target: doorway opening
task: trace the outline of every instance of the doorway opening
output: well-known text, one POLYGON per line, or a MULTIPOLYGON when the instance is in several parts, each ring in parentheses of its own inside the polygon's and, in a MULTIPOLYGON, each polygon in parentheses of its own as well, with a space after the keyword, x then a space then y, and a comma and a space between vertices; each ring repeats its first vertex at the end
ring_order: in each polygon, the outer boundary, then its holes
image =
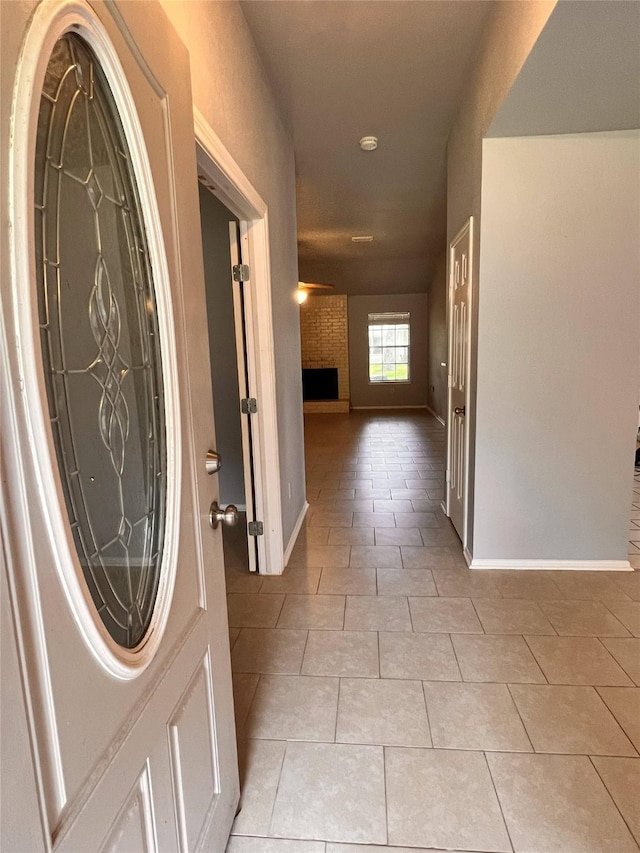
MULTIPOLYGON (((235 409, 240 421, 246 527, 240 527, 224 536, 225 542, 235 540, 235 548, 243 547, 243 537, 248 536, 247 557, 249 567, 261 574, 281 574, 284 567, 281 499, 269 254, 268 208, 198 110, 194 108, 198 178, 213 199, 227 210, 219 215, 219 225, 226 218, 226 246, 227 281, 232 294, 234 340, 236 353, 226 352, 212 364, 214 399, 218 373, 226 373, 227 384, 237 383, 235 409)), ((233 462, 229 463, 229 480, 239 487, 239 470, 237 421, 235 414, 229 420, 233 462)), ((218 415, 218 405, 214 402, 215 419, 227 417, 227 413, 218 415)), ((220 227, 220 240, 225 239, 220 227)))
POLYGON ((251 416, 248 409, 243 413, 241 401, 248 398, 246 367, 246 343, 243 290, 245 283, 234 279, 233 273, 240 263, 238 252, 239 223, 237 218, 208 188, 204 180, 199 180, 199 198, 212 386, 213 406, 216 441, 215 452, 218 456, 220 467, 218 472, 219 502, 224 507, 232 505, 238 509, 238 521, 234 526, 223 525, 224 563, 248 567, 250 571, 259 571, 259 557, 255 535, 250 535, 248 525, 256 519, 252 449, 251 416))

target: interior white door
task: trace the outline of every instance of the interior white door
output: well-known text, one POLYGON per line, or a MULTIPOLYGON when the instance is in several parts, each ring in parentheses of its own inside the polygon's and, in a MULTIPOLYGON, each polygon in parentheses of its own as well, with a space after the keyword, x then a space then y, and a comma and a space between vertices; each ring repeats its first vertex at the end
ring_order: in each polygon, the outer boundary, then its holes
POLYGON ((239 229, 239 225, 233 220, 229 225, 229 233, 235 333, 239 390, 240 396, 238 404, 241 408, 241 424, 243 471, 245 494, 249 572, 260 572, 260 541, 254 526, 258 519, 254 458, 256 439, 255 433, 257 412, 247 403, 246 410, 242 410, 242 400, 249 401, 252 397, 247 355, 247 337, 250 320, 247 311, 247 302, 250 298, 248 282, 243 281, 243 276, 234 276, 234 271, 243 267, 239 229))
POLYGON ((22 55, 15 73, 12 146, 12 286, 4 290, 9 396, 2 427, 9 427, 14 476, 3 484, 9 516, 10 587, 26 702, 41 815, 15 814, 14 820, 42 824, 45 850, 224 850, 239 797, 221 534, 209 528, 208 505, 218 497, 216 479, 205 475, 205 451, 215 448, 188 54, 158 4, 150 3, 52 2, 20 5, 13 13, 11 39, 22 41, 22 55))
POLYGON ((468 440, 467 415, 469 400, 468 394, 470 363, 470 326, 472 287, 472 219, 471 217, 450 245, 449 317, 448 436, 447 511, 465 547, 467 543, 468 440))

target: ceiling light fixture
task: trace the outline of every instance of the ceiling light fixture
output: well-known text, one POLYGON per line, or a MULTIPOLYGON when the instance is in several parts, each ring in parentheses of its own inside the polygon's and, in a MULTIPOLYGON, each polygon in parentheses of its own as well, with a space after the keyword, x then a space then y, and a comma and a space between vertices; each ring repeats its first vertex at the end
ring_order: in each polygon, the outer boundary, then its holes
POLYGON ((375 150, 378 146, 378 137, 371 135, 369 136, 365 136, 361 139, 359 143, 360 147, 363 151, 371 151, 375 150))
POLYGON ((307 299, 311 292, 319 290, 332 290, 334 286, 330 284, 313 283, 298 281, 298 287, 296 293, 298 304, 303 304, 307 299))
POLYGON ((364 235, 360 236, 352 236, 350 240, 354 243, 367 243, 372 242, 374 238, 373 235, 364 235))

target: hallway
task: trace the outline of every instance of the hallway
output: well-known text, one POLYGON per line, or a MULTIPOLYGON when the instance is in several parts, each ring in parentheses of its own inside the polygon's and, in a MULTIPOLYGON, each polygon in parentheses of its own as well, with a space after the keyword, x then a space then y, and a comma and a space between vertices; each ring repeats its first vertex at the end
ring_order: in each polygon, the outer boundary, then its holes
POLYGON ((307 515, 286 572, 280 577, 249 576, 240 550, 226 550, 229 615, 242 786, 241 808, 227 850, 231 853, 371 853, 385 849, 558 852, 637 851, 640 834, 640 573, 468 572, 459 540, 440 508, 444 476, 445 429, 428 414, 399 411, 306 416, 307 515))

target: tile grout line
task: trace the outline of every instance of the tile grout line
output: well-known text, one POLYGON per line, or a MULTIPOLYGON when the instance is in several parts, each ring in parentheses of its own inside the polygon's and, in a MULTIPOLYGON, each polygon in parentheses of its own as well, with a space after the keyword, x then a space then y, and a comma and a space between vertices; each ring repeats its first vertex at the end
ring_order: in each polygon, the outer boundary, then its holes
POLYGON ((385 819, 385 844, 389 846, 389 817, 388 800, 387 777, 387 747, 382 744, 383 779, 384 787, 385 819))
MULTIPOLYGON (((242 736, 245 741, 250 738, 244 735, 244 731, 247 727, 247 723, 249 719, 252 707, 253 707, 260 683, 262 679, 262 674, 258 674, 256 684, 252 693, 251 699, 248 705, 246 714, 242 725, 243 731, 242 736)), ((236 738, 238 738, 238 732, 236 732, 236 738)))
MULTIPOLYGON (((640 757, 640 749, 632 739, 624 727, 607 701, 600 691, 608 688, 600 686, 600 690, 596 685, 593 688, 596 694, 612 716, 635 751, 636 755, 640 757)), ((639 688, 631 687, 614 687, 609 689, 635 690, 639 688)))
POLYGON ((272 838, 277 837, 272 835, 272 827, 275 809, 281 783, 284 766, 289 745, 289 741, 285 741, 285 748, 284 748, 280 765, 276 787, 270 814, 267 832, 268 832, 268 837, 272 838))
MULTIPOLYGON (((600 601, 600 602, 616 621, 620 626, 624 630, 627 632, 626 635, 617 635, 621 638, 626 638, 635 636, 628 628, 616 615, 611 609, 609 605, 604 601, 600 601)), ((622 600, 620 601, 623 603, 627 603, 622 600)), ((617 637, 611 637, 613 639, 617 637)))
MULTIPOLYGON (((230 642, 230 655, 233 650, 234 647, 238 641, 240 635, 244 629, 244 628, 240 627, 237 634, 234 639, 233 642, 230 642)), ((230 627, 232 626, 227 626, 230 627)))
MULTIPOLYGON (((484 624, 476 607, 473 598, 469 595, 469 600, 478 621, 482 629, 482 635, 489 636, 485 628, 484 624)), ((509 636, 508 634, 504 636, 509 636)))
POLYGON ((433 734, 429 713, 428 704, 426 693, 426 680, 421 680, 422 693, 426 716, 429 735, 430 744, 430 748, 434 749, 436 748, 434 743, 433 734))
POLYGON ((305 643, 304 643, 302 655, 300 659, 300 665, 298 671, 298 675, 302 677, 302 670, 304 663, 304 659, 306 652, 308 644, 310 629, 307 629, 306 632, 305 643))
MULTIPOLYGON (((619 807, 615 798, 607 785, 605 780, 600 773, 592 755, 587 755, 586 757, 594 769, 615 809, 619 815, 629 832, 632 839, 635 840, 640 848, 640 841, 632 830, 624 815, 619 807)), ((595 756, 598 757, 607 757, 605 756, 595 756)))
POLYGON ((511 702, 514 707, 523 727, 523 729, 531 747, 531 754, 537 754, 537 751, 533 743, 525 722, 520 711, 520 709, 514 696, 511 689, 511 684, 507 683, 506 686, 511 702))
POLYGON ((466 682, 464 677, 460 663, 455 645, 453 641, 453 636, 451 632, 446 635, 449 637, 449 641, 451 645, 458 669, 460 676, 460 683, 474 683, 472 682, 466 682))
MULTIPOLYGON (((523 681, 522 682, 470 679, 464 679, 460 669, 454 644, 451 643, 461 676, 460 679, 431 678, 426 680, 440 683, 459 684, 513 685, 563 687, 591 687, 597 690, 601 689, 612 689, 635 690, 640 689, 635 684, 625 685, 600 684, 596 685, 571 682, 550 682, 523 681)), ((282 676, 297 677, 300 673, 287 671, 277 672, 259 672, 252 670, 234 670, 234 673, 246 675, 274 676, 278 677, 282 676)), ((404 631, 393 631, 374 629, 359 629, 348 629, 346 633, 362 633, 369 634, 389 633, 395 636, 412 635, 412 632, 404 631)), ((480 636, 482 635, 458 634, 451 635, 446 632, 414 632, 419 636, 431 637, 442 636, 480 636)), ((310 678, 337 678, 341 677, 364 678, 373 678, 373 676, 349 676, 308 674, 303 677, 310 678)), ((343 633, 335 629, 309 629, 321 631, 323 633, 343 633)), ((406 677, 384 676, 389 680, 395 681, 408 680, 406 677)), ((409 680, 422 680, 419 678, 410 678, 409 680)), ((262 630, 277 630, 275 629, 258 629, 262 630)))
POLYGON ((550 684, 547 674, 541 662, 536 655, 534 650, 528 640, 527 635, 523 634, 522 637, 530 653, 533 657, 535 662, 539 669, 542 674, 546 684, 550 684))
MULTIPOLYGON (((500 812, 508 839, 511 846, 511 850, 514 851, 515 847, 504 812, 503 807, 495 781, 492 774, 486 751, 482 752, 489 775, 500 811, 500 812)), ((501 754, 511 754, 502 752, 501 754)))
MULTIPOLYGON (((550 756, 560 758, 590 757, 612 759, 627 759, 633 762, 639 762, 638 757, 633 755, 622 755, 618 753, 607 753, 597 754, 586 752, 563 752, 548 750, 543 751, 507 750, 503 748, 471 747, 430 746, 401 743, 379 743, 360 739, 345 741, 312 740, 300 738, 292 738, 286 741, 283 737, 268 736, 251 736, 244 739, 259 742, 307 743, 314 745, 336 746, 377 747, 426 751, 439 751, 451 753, 461 753, 497 755, 504 755, 516 757, 539 757, 550 756)), ((401 679, 410 683, 420 683, 419 679, 401 679)), ((450 684, 461 684, 461 682, 446 682, 450 684)), ((368 680, 365 678, 355 678, 354 680, 368 680)), ((423 682, 441 684, 442 682, 423 682)))
MULTIPOLYGON (((623 665, 618 660, 610 651, 602 641, 602 638, 598 637, 592 639, 595 639, 599 642, 605 653, 609 655, 617 665, 627 677, 631 683, 630 685, 597 685, 600 686, 637 686, 635 681, 630 675, 623 665)), ((628 639, 630 638, 606 638, 604 639, 628 639)))

